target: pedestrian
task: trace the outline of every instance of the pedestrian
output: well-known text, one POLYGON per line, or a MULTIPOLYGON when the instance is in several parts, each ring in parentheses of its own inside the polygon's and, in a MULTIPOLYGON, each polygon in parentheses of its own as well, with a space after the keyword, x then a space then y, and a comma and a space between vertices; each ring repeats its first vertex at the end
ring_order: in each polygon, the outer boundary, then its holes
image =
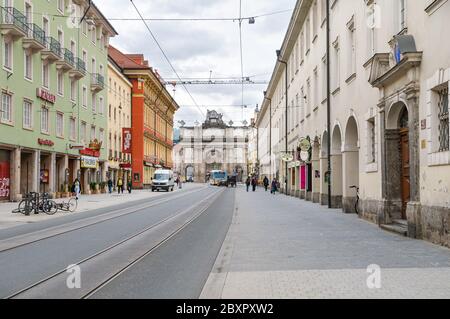
POLYGON ((272 182, 271 187, 271 194, 276 194, 276 193, 278 189, 278 183, 276 179, 275 178, 272 182))
POLYGON ((81 186, 80 182, 77 177, 74 182, 74 189, 76 200, 78 200, 81 192, 81 186))
POLYGON ((246 189, 248 193, 249 191, 249 189, 251 182, 250 176, 248 176, 246 180, 246 181, 245 185, 246 183, 246 189))
POLYGON ((182 186, 183 182, 180 176, 178 176, 177 180, 178 180, 177 184, 178 182, 178 188, 181 189, 182 189, 182 186))
POLYGON ((110 177, 108 180, 108 189, 110 195, 112 193, 113 183, 110 177))
POLYGON ((252 187, 252 191, 255 192, 256 190, 257 184, 258 184, 256 176, 255 175, 252 179, 252 183, 251 181, 252 187))
POLYGON ((132 183, 130 179, 127 184, 127 189, 129 193, 130 195, 132 191, 132 183))
POLYGON ((119 177, 117 183, 118 190, 118 194, 122 193, 123 195, 123 181, 121 177, 119 177))
POLYGON ((267 176, 265 176, 263 182, 264 187, 266 192, 267 192, 269 184, 269 178, 268 180, 267 176))

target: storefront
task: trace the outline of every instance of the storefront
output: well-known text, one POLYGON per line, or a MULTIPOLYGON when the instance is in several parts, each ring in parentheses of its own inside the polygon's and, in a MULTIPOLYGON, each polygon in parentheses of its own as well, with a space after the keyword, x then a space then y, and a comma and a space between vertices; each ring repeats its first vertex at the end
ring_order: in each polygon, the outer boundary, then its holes
POLYGON ((0 201, 9 201, 10 199, 10 151, 6 150, 0 150, 0 201))

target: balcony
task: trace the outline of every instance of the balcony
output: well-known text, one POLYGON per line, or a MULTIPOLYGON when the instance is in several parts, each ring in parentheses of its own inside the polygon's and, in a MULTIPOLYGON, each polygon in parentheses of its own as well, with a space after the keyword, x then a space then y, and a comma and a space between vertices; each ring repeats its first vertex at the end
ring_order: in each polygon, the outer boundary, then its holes
POLYGON ((60 59, 61 53, 61 46, 59 42, 55 39, 52 37, 47 37, 46 40, 46 47, 41 52, 41 56, 43 60, 47 60, 50 64, 60 59))
POLYGON ((59 58, 56 62, 56 68, 65 72, 72 70, 75 68, 74 57, 74 55, 69 49, 65 48, 61 50, 60 60, 59 58))
POLYGON ((24 15, 18 10, 13 7, 1 7, 1 15, 0 26, 1 34, 5 36, 10 36, 15 40, 26 36, 28 32, 28 28, 26 16, 24 15))
POLYGON ((69 71, 69 77, 77 80, 84 77, 86 74, 86 67, 85 62, 81 59, 77 57, 75 58, 74 59, 74 67, 73 69, 69 71))
POLYGON ((45 31, 35 24, 33 23, 29 23, 28 26, 27 34, 23 40, 23 48, 27 50, 32 50, 30 51, 35 52, 43 50, 46 48, 46 42, 45 31))
POLYGON ((98 92, 104 89, 104 77, 100 74, 97 73, 93 73, 91 76, 91 91, 96 92, 98 92))

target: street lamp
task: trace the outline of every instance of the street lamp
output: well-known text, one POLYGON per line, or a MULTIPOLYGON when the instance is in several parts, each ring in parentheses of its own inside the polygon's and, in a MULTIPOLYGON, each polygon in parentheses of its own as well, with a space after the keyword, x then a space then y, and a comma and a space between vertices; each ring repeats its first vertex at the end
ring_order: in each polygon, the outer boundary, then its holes
MULTIPOLYGON (((285 102, 286 106, 285 115, 285 149, 286 155, 288 152, 288 91, 287 87, 288 83, 288 63, 285 61, 281 59, 281 50, 277 50, 276 53, 278 62, 279 62, 285 65, 285 102)), ((286 162, 285 167, 285 184, 286 194, 289 194, 288 185, 288 166, 286 162)))

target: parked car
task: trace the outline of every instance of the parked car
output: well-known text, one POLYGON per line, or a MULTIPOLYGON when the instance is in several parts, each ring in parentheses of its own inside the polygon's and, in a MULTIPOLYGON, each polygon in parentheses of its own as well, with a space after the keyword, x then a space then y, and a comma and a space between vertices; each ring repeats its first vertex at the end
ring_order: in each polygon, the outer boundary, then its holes
POLYGON ((168 192, 174 190, 174 175, 172 170, 156 170, 154 174, 154 175, 152 183, 152 192, 156 191, 164 190, 168 192))

